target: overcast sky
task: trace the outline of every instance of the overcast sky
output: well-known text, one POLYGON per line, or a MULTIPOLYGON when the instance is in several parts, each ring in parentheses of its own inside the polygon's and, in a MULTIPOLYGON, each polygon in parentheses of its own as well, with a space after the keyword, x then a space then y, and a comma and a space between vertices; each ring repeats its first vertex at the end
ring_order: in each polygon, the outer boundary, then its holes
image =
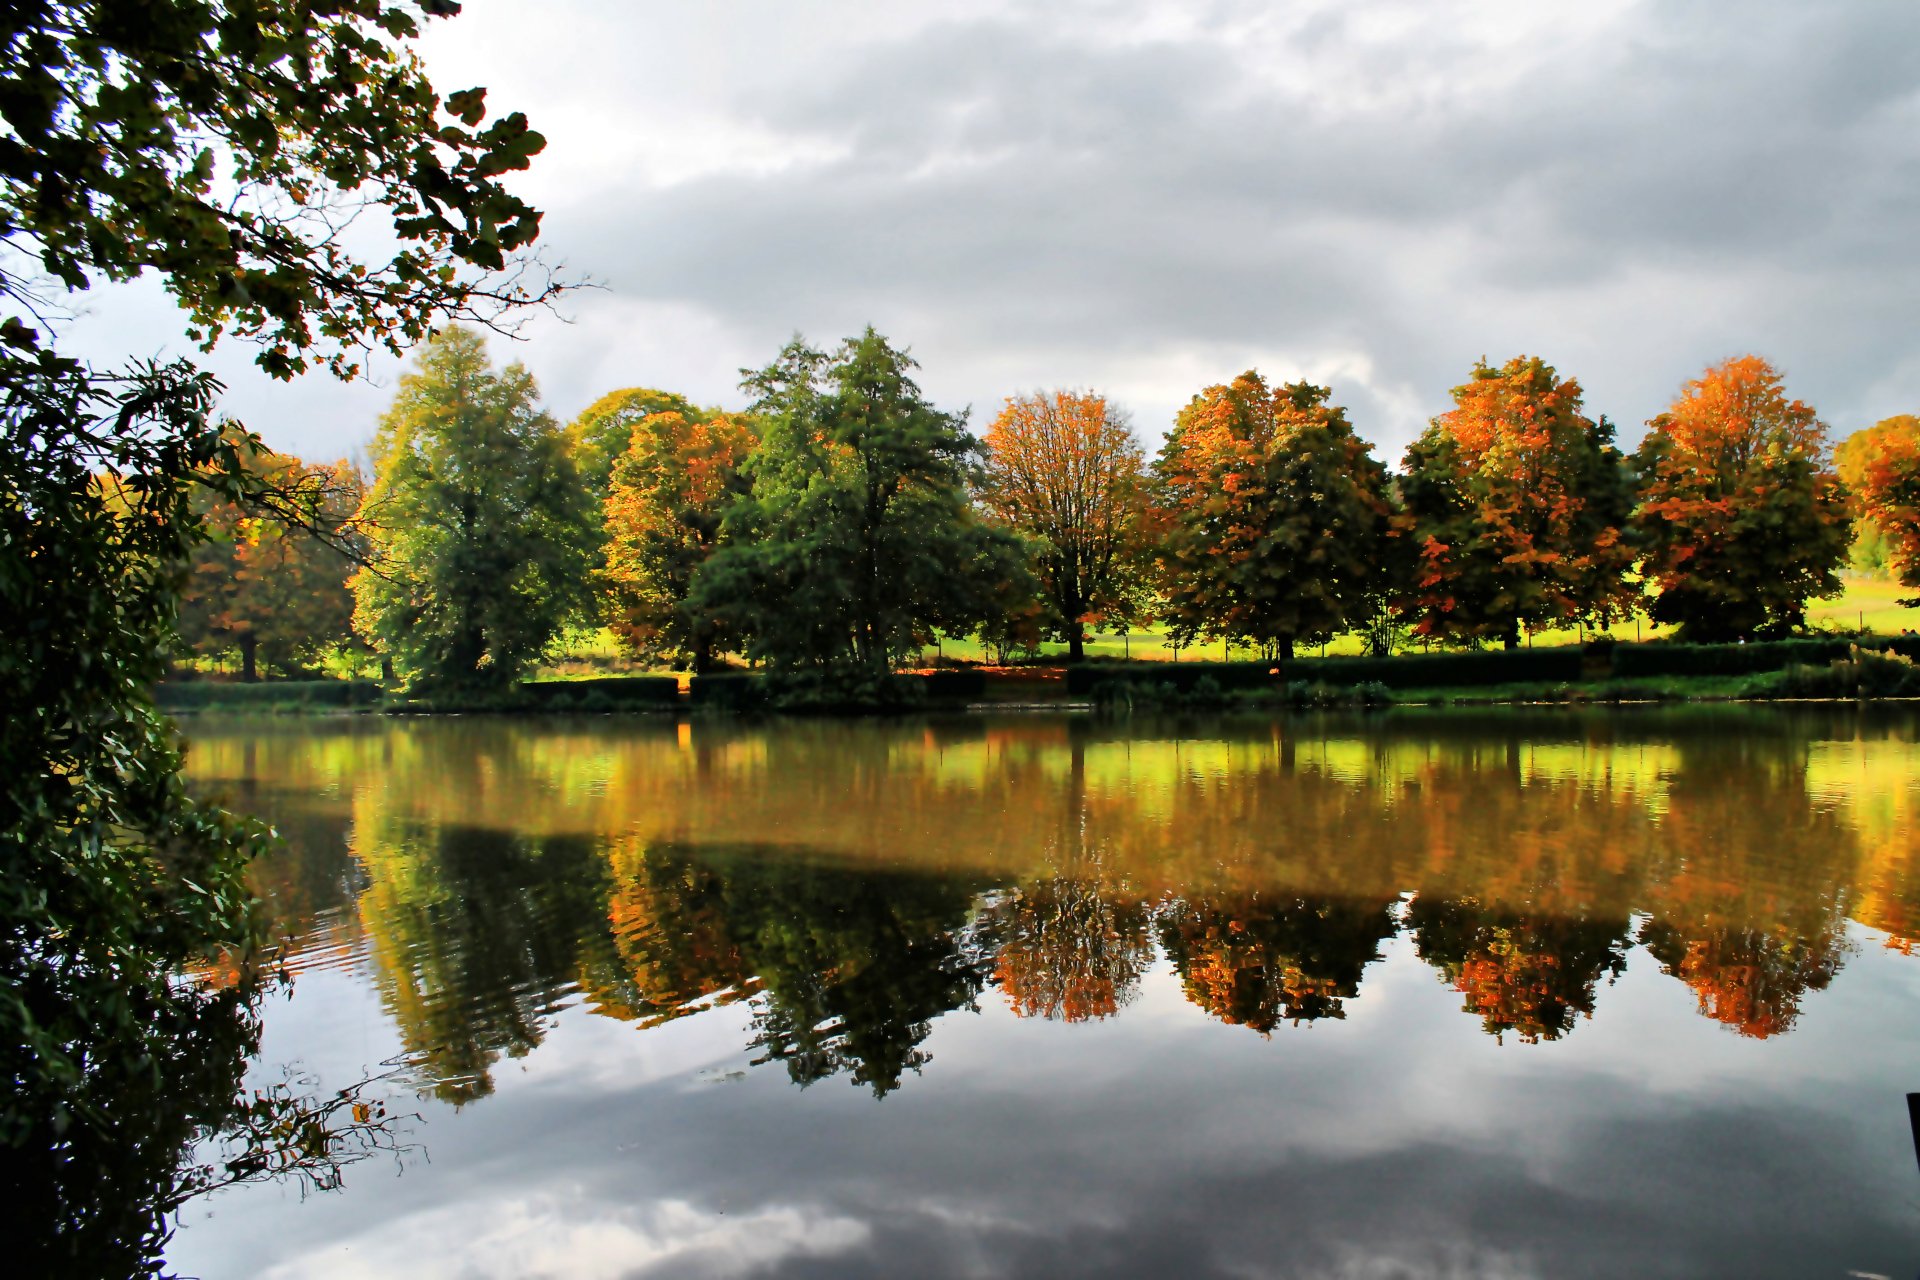
MULTIPOLYGON (((1537 353, 1585 386, 1589 412, 1613 417, 1626 441, 1706 364, 1751 350, 1770 357, 1839 434, 1920 404, 1920 4, 1639 2, 1135 3, 1118 0, 878 4, 760 0, 469 0, 461 18, 435 23, 424 52, 443 92, 483 83, 495 110, 524 109, 551 141, 520 189, 545 210, 545 249, 605 290, 577 295, 495 355, 525 361, 561 419, 614 387, 647 384, 738 407, 738 368, 765 363, 795 330, 825 344, 873 323, 922 361, 922 384, 943 407, 971 406, 980 431, 1007 394, 1042 386, 1092 386, 1127 407, 1150 446, 1193 392, 1247 369, 1329 383, 1364 435, 1393 460, 1478 359, 1537 353)), ((287 387, 249 375, 243 346, 215 360, 232 384, 227 405, 275 444, 317 458, 362 445, 393 389, 390 363, 374 385, 341 386, 318 374, 287 387)), ((178 345, 179 323, 153 290, 94 295, 86 338, 150 353, 178 345)))

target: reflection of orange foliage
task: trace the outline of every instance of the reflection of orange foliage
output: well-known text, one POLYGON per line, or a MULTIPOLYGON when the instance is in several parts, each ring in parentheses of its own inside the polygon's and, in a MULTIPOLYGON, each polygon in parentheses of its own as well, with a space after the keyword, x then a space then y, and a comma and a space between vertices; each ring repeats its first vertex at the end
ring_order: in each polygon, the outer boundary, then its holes
POLYGON ((1797 1018, 1801 996, 1808 990, 1825 989, 1839 969, 1846 950, 1843 940, 1829 933, 1803 937, 1783 927, 1768 929, 1713 927, 1691 938, 1669 925, 1653 922, 1643 929, 1642 939, 1668 973, 1680 978, 1696 995, 1700 1012, 1750 1038, 1762 1039, 1787 1031, 1797 1018))
POLYGON ((721 887, 714 873, 666 863, 679 874, 656 879, 650 874, 655 867, 641 859, 619 859, 630 873, 616 882, 609 896, 608 917, 617 953, 623 962, 622 987, 611 988, 604 983, 595 985, 596 1011, 650 1025, 671 1020, 693 1011, 704 998, 719 994, 714 1004, 729 1004, 759 989, 728 930, 721 887))
POLYGON ((1092 883, 1064 878, 1038 882, 1009 897, 995 913, 1004 919, 1005 935, 995 965, 996 980, 1016 1016, 1076 1022, 1109 1017, 1132 998, 1138 979, 1151 962, 1152 948, 1145 909, 1139 902, 1105 898, 1092 883))
POLYGON ((1269 1034, 1283 1019, 1297 1023, 1345 1016, 1344 1002, 1357 996, 1363 967, 1379 957, 1378 944, 1395 931, 1389 900, 1324 900, 1282 897, 1271 902, 1255 898, 1215 904, 1200 900, 1179 904, 1162 928, 1163 943, 1182 978, 1188 998, 1218 1020, 1269 1034))
POLYGON ((1598 980, 1624 973, 1627 919, 1520 915, 1472 898, 1433 899, 1421 894, 1408 910, 1418 950, 1467 999, 1463 1008, 1480 1016, 1488 1031, 1500 1037, 1511 1030, 1525 1043, 1556 1040, 1570 1033, 1578 1018, 1593 1016, 1598 980))
MULTIPOLYGON (((1550 954, 1529 953, 1514 944, 1508 930, 1498 930, 1487 950, 1464 962, 1454 980, 1455 988, 1468 997, 1465 1008, 1480 1015, 1490 1027, 1511 1028, 1526 1042, 1557 1038, 1565 1028, 1543 1016, 1543 1011, 1555 1007, 1562 976, 1559 960, 1550 954)), ((1590 999, 1579 1002, 1578 1011, 1589 1018, 1592 1012, 1590 999)))

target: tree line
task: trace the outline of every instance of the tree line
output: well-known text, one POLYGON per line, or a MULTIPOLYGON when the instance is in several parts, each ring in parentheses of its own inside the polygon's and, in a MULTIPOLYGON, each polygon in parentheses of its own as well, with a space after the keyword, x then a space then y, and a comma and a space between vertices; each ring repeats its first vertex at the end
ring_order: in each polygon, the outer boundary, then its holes
POLYGON ((1920 420, 1893 417, 1831 449, 1826 426, 1761 357, 1731 358, 1693 378, 1627 454, 1610 420, 1586 413, 1580 384, 1534 356, 1478 365, 1392 470, 1357 432, 1330 388, 1303 381, 1275 386, 1254 370, 1195 394, 1151 460, 1124 412, 1095 391, 1049 390, 1010 397, 980 438, 920 391, 911 355, 871 329, 828 352, 796 339, 741 384, 754 398, 742 413, 703 408, 674 393, 636 387, 607 395, 564 428, 546 412, 524 367, 493 368, 477 332, 450 326, 428 342, 379 427, 369 477, 269 458, 318 487, 323 528, 291 532, 215 511, 209 522, 234 534, 199 550, 182 620, 188 641, 285 666, 322 644, 359 638, 411 683, 498 684, 517 679, 569 625, 605 626, 631 658, 706 671, 730 654, 776 671, 884 672, 942 636, 972 636, 1000 655, 1061 641, 1078 661, 1091 633, 1159 624, 1175 647, 1220 640, 1277 659, 1354 632, 1382 656, 1411 641, 1515 647, 1533 629, 1612 625, 1641 611, 1694 640, 1723 641, 1789 633, 1804 626, 1808 601, 1836 593, 1858 529, 1905 585, 1920 586, 1920 420))

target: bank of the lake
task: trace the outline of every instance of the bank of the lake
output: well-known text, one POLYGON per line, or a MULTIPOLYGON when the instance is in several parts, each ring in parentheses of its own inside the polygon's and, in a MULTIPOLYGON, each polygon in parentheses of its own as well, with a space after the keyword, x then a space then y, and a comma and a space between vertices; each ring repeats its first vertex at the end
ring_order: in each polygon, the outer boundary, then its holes
POLYGON ((1070 666, 948 667, 875 678, 783 678, 739 670, 687 677, 645 674, 524 682, 503 693, 406 694, 369 681, 173 682, 160 686, 160 703, 169 710, 378 711, 402 714, 568 712, 787 711, 841 714, 1060 705, 1119 710, 1233 707, 1281 710, 1332 706, 1566 704, 1621 704, 1693 700, 1874 699, 1920 696, 1920 636, 1868 638, 1823 637, 1729 645, 1595 643, 1551 648, 1228 662, 1099 662, 1070 666))

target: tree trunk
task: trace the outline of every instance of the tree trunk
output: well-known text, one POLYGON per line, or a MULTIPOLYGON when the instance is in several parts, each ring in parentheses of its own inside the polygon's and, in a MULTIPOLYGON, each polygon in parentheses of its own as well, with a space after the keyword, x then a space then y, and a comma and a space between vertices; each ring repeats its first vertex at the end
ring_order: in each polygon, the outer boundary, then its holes
POLYGON ((1277 638, 1276 643, 1277 657, 1283 662, 1292 661, 1295 657, 1295 647, 1294 636, 1288 635, 1277 638))
POLYGON ((380 677, 383 683, 392 683, 396 678, 391 657, 383 654, 380 659, 380 677))
POLYGON ((258 682, 257 659, 257 638, 251 631, 240 633, 238 641, 242 657, 242 680, 249 683, 258 682))
POLYGON ((1509 651, 1516 650, 1520 647, 1519 631, 1517 622, 1511 625, 1503 638, 1503 648, 1509 651))
POLYGON ((1068 658, 1069 663, 1078 663, 1084 660, 1085 625, 1082 621, 1076 619, 1070 624, 1068 636, 1069 653, 1068 658))

